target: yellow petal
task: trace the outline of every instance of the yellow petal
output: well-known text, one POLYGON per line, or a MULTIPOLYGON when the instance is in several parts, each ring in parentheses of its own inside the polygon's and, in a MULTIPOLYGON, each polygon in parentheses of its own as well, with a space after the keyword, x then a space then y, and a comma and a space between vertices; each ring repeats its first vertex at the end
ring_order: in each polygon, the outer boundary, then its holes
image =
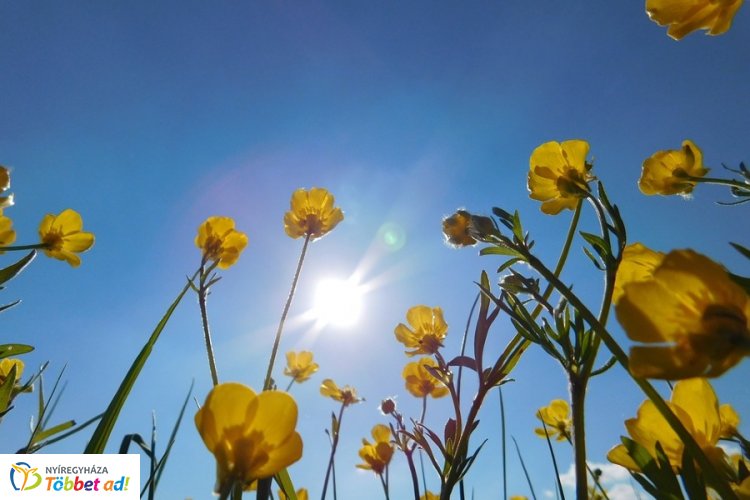
POLYGON ((640 469, 634 461, 630 456, 627 449, 624 445, 621 444, 616 446, 609 451, 607 455, 607 459, 611 462, 622 466, 632 471, 640 471, 640 469))
POLYGON ((721 430, 718 401, 715 392, 706 379, 702 378, 694 378, 681 381, 675 384, 671 400, 674 405, 684 410, 690 422, 683 422, 688 430, 702 448, 714 445, 718 442, 721 430))
POLYGON ((668 380, 677 380, 705 375, 709 361, 706 356, 680 346, 673 346, 669 347, 661 346, 648 347, 644 346, 633 346, 630 352, 629 369, 634 376, 642 378, 652 378, 668 380))

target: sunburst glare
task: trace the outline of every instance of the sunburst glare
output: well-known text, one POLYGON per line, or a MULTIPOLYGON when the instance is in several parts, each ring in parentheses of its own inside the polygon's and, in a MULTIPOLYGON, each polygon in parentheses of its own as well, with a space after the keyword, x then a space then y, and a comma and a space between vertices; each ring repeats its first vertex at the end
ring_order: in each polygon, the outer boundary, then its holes
POLYGON ((352 279, 327 279, 320 282, 316 290, 312 312, 313 316, 318 323, 339 326, 351 326, 356 322, 360 315, 362 307, 363 287, 356 281, 352 279))

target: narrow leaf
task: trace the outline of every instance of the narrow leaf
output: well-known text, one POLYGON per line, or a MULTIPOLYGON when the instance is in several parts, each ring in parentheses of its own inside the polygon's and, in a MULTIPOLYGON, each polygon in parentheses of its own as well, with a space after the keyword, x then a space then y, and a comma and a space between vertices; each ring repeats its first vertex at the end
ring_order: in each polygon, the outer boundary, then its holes
POLYGON ((188 282, 167 310, 141 351, 135 359, 105 412, 103 417, 85 449, 84 454, 102 454, 104 450, 122 408, 134 384, 151 353, 152 349, 171 316, 190 286, 188 282))
POLYGON ((12 356, 16 356, 30 352, 34 350, 33 346, 22 344, 0 344, 0 359, 12 356))
POLYGON ((36 250, 32 250, 31 252, 21 259, 15 263, 1 270, 0 271, 0 285, 5 283, 12 279, 16 276, 35 258, 36 254, 36 250))

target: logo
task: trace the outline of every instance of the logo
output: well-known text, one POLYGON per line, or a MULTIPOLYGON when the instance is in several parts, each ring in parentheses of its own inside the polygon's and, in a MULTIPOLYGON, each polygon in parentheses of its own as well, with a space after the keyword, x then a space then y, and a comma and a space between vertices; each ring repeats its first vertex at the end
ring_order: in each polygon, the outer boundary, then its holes
POLYGON ((27 462, 17 462, 11 465, 10 474, 10 482, 15 491, 23 491, 35 489, 42 483, 42 476, 37 473, 37 467, 32 468, 27 462))

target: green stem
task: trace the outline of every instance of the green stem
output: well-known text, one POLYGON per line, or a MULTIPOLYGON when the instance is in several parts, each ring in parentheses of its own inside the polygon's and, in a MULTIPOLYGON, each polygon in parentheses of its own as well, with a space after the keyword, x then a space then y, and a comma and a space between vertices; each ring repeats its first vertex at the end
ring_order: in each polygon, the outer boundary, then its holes
POLYGON ((332 436, 331 452, 325 477, 321 500, 325 499, 331 472, 333 467, 335 455, 339 439, 339 435, 343 413, 346 404, 342 403, 336 423, 336 429, 332 428, 332 436))
POLYGON ((585 432, 585 414, 584 409, 587 377, 569 373, 570 381, 571 403, 573 419, 573 442, 575 462, 576 484, 576 498, 579 500, 588 500, 587 470, 585 432))
POLYGON ((731 187, 735 187, 744 190, 750 190, 750 186, 746 183, 732 179, 728 179, 714 178, 704 177, 684 176, 679 179, 685 179, 692 182, 701 183, 730 186, 731 187))
POLYGON ((501 426, 501 438, 502 460, 503 464, 502 466, 503 488, 503 499, 507 500, 507 470, 506 459, 507 461, 506 452, 506 428, 505 417, 504 402, 502 392, 502 386, 498 386, 498 390, 500 406, 501 426))
POLYGON ((305 238, 303 246, 294 276, 289 294, 283 310, 277 330, 267 371, 263 386, 263 391, 271 389, 272 372, 280 341, 284 324, 294 295, 304 259, 311 237, 308 233, 305 238))
POLYGON ((208 269, 205 269, 205 263, 202 264, 200 270, 200 280, 198 292, 199 302, 207 354, 213 385, 217 386, 219 382, 212 342, 207 311, 207 296, 210 288, 207 283, 210 273, 217 267, 218 261, 212 264, 208 269))
MULTIPOLYGON (((556 277, 560 275, 566 262, 575 236, 578 223, 581 215, 583 203, 581 199, 576 207, 569 227, 568 232, 554 271, 556 277)), ((544 308, 542 304, 548 300, 555 288, 549 283, 542 296, 542 300, 535 308, 531 314, 532 319, 536 318, 544 308)), ((514 365, 516 364, 525 350, 531 345, 531 341, 518 334, 509 343, 517 343, 521 341, 514 365)))
POLYGON ((388 486, 386 481, 383 476, 383 474, 379 474, 378 477, 380 478, 381 484, 382 485, 385 497, 386 500, 389 500, 389 495, 388 486))
POLYGON ((9 246, 0 246, 0 252, 9 251, 19 251, 35 249, 45 249, 49 248, 49 245, 45 243, 40 243, 36 244, 27 245, 9 246))
POLYGON ((722 498, 733 499, 737 498, 725 480, 716 470, 694 439, 653 386, 645 379, 634 376, 629 369, 629 362, 626 354, 606 329, 573 292, 566 286, 538 259, 529 253, 527 249, 514 246, 514 249, 523 255, 527 263, 538 272, 546 280, 550 283, 567 299, 569 303, 579 311, 586 322, 591 326, 613 355, 643 392, 653 403, 698 462, 710 485, 715 488, 722 498))
POLYGON ((285 390, 285 392, 290 392, 290 390, 293 385, 296 379, 292 378, 289 383, 285 390))

